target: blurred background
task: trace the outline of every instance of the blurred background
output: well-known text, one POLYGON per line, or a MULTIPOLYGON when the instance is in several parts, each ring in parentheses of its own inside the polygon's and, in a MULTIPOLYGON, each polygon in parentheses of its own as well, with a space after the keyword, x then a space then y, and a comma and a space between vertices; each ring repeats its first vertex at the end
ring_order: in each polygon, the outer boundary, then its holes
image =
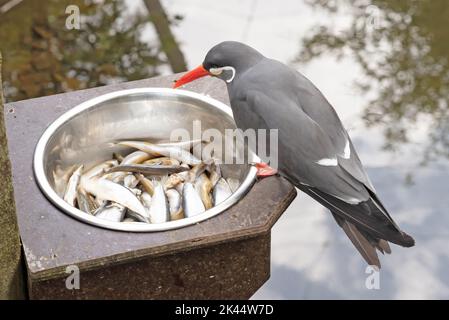
POLYGON ((286 0, 282 1, 268 0, 187 1, 175 0, 69 0, 0 0, 0 49, 3 55, 3 76, 5 95, 7 102, 184 71, 201 63, 207 50, 223 40, 235 40, 247 43, 269 57, 279 60, 304 73, 324 94, 333 105, 348 130, 380 197, 399 225, 416 239, 416 246, 410 249, 393 246, 391 256, 381 257, 380 289, 372 290, 366 289, 366 264, 326 210, 305 195, 301 193, 274 227, 272 235, 272 262, 271 279, 252 297, 262 299, 429 299, 449 299, 449 171, 449 27, 449 0, 286 0), (80 29, 68 30, 65 25, 68 5, 77 5, 81 13, 80 29))

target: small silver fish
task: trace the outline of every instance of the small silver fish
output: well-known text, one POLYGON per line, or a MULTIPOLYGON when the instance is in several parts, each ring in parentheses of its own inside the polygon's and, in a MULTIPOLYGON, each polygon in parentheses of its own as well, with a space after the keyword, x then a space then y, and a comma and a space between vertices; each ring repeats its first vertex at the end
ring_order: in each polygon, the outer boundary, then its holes
POLYGON ((77 201, 77 205, 80 210, 90 214, 92 214, 98 207, 97 203, 94 200, 81 186, 78 186, 76 201, 77 201))
MULTIPOLYGON (((207 166, 207 165, 202 163, 197 165, 190 169, 187 164, 187 166, 190 170, 189 171, 185 171, 178 173, 169 175, 168 177, 169 178, 164 180, 164 188, 166 189, 175 188, 181 183, 186 181, 193 182, 194 182, 197 177, 202 173, 207 166)), ((182 191, 179 192, 182 193, 182 191)))
POLYGON ((90 213, 91 212, 89 207, 87 199, 87 194, 79 188, 78 189, 76 196, 76 202, 78 209, 86 213, 90 213))
MULTIPOLYGON (((125 157, 123 159, 120 163, 120 165, 126 165, 139 164, 147 160, 152 158, 152 156, 145 152, 141 151, 136 151, 129 154, 125 157)), ((122 181, 127 173, 122 171, 120 172, 112 172, 108 173, 105 177, 112 181, 118 183, 122 181)))
POLYGON ((134 188, 138 185, 139 181, 133 174, 129 174, 124 177, 123 184, 124 186, 130 189, 134 188))
POLYGON ((140 189, 136 188, 128 188, 135 196, 139 197, 142 193, 142 191, 140 189))
POLYGON ((150 194, 146 192, 143 192, 140 197, 142 203, 147 210, 149 210, 151 206, 152 198, 150 194))
POLYGON ((194 156, 188 151, 182 148, 175 146, 170 146, 158 145, 146 142, 138 141, 123 141, 118 143, 120 145, 135 148, 153 155, 160 155, 172 158, 177 160, 181 162, 184 162, 190 165, 194 165, 202 162, 194 156))
POLYGON ((135 174, 135 175, 139 182, 142 187, 142 189, 146 192, 151 196, 154 194, 154 187, 152 182, 144 176, 141 174, 135 174))
POLYGON ((94 178, 88 179, 83 177, 81 180, 81 185, 83 189, 90 193, 94 195, 99 199, 112 201, 122 205, 135 212, 145 217, 147 213, 145 209, 138 199, 130 190, 123 186, 106 179, 102 178, 94 178))
POLYGON ((126 172, 109 172, 102 175, 101 174, 101 178, 107 179, 114 182, 115 183, 123 184, 124 180, 124 179, 128 173, 126 172))
POLYGON ((143 162, 152 158, 153 156, 145 152, 141 151, 135 151, 126 156, 120 163, 120 165, 137 164, 139 164, 143 162))
POLYGON ((169 176, 165 181, 164 179, 164 188, 167 189, 173 188, 176 187, 185 180, 188 176, 188 172, 184 172, 177 174, 173 174, 169 176))
POLYGON ((204 205, 198 193, 195 189, 194 185, 190 182, 184 182, 182 197, 184 213, 187 218, 192 217, 201 213, 205 211, 204 205))
POLYGON ((145 213, 145 215, 143 215, 134 211, 128 209, 127 214, 131 217, 138 221, 138 222, 151 223, 148 212, 145 213))
POLYGON ((213 190, 213 196, 214 204, 215 206, 219 204, 228 198, 232 195, 232 191, 230 187, 224 178, 220 178, 216 184, 213 190))
POLYGON ((205 173, 203 173, 195 180, 194 185, 196 190, 200 196, 201 199, 204 205, 206 210, 211 208, 214 206, 213 205, 211 197, 212 185, 210 181, 210 180, 205 173))
POLYGON ((180 165, 180 163, 178 160, 166 157, 157 157, 159 158, 154 158, 143 162, 143 164, 152 165, 156 164, 161 165, 180 165))
POLYGON ((178 192, 179 193, 182 195, 183 192, 184 182, 179 182, 175 187, 175 188, 178 192))
POLYGON ((110 168, 107 172, 119 172, 117 171, 127 172, 140 173, 150 175, 164 175, 182 172, 188 170, 188 169, 178 165, 154 165, 136 164, 134 165, 120 165, 110 168))
POLYGON ((221 172, 220 166, 214 163, 210 167, 210 173, 209 177, 213 188, 216 184, 221 177, 222 177, 221 172))
POLYGON ((64 201, 65 201, 72 206, 75 206, 75 202, 77 193, 77 189, 81 178, 82 171, 84 166, 82 165, 81 165, 74 171, 69 180, 64 194, 64 201))
POLYGON ((105 206, 100 210, 96 213, 95 217, 114 222, 121 222, 124 218, 126 211, 126 207, 116 203, 112 203, 110 204, 105 206))
POLYGON ((151 200, 151 205, 149 210, 149 214, 151 223, 163 223, 169 221, 170 217, 168 202, 166 197, 165 192, 161 183, 154 181, 153 184, 155 187, 154 193, 151 200))
POLYGON ((190 182, 194 182, 206 169, 207 168, 207 164, 205 163, 201 163, 194 166, 193 166, 191 170, 189 170, 189 178, 188 178, 190 182))
POLYGON ((157 143, 156 145, 164 147, 178 147, 184 149, 188 151, 200 143, 204 142, 203 141, 202 139, 192 139, 194 140, 183 141, 169 142, 165 142, 157 143))
POLYGON ((85 178, 89 178, 96 177, 104 173, 106 169, 107 169, 113 166, 118 165, 118 161, 116 160, 107 160, 109 161, 105 161, 95 166, 88 170, 82 175, 84 179, 85 178))
POLYGON ((107 200, 101 199, 97 197, 96 198, 95 196, 94 201, 97 207, 97 211, 98 209, 99 208, 103 207, 107 204, 107 200))
POLYGON ((182 198, 180 193, 174 189, 169 189, 166 191, 166 195, 168 199, 170 212, 170 220, 172 221, 184 218, 184 214, 182 206, 182 198))
POLYGON ((146 215, 144 216, 138 214, 132 211, 128 210, 128 216, 129 216, 136 220, 140 222, 151 223, 149 212, 151 204, 152 198, 147 192, 142 192, 139 197, 140 200, 144 207, 146 211, 146 215))

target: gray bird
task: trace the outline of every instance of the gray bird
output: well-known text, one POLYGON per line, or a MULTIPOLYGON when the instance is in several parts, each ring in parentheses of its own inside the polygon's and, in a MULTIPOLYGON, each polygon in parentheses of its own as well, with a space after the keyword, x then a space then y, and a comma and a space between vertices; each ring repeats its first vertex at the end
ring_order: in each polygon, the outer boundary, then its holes
POLYGON ((230 41, 226 41, 215 46, 208 52, 202 65, 186 74, 175 83, 175 88, 206 75, 216 76, 226 82, 236 124, 239 129, 278 129, 278 172, 301 190, 330 210, 337 223, 341 227, 368 264, 381 267, 376 249, 383 253, 391 253, 389 242, 405 247, 414 246, 414 239, 399 228, 377 196, 374 188, 362 165, 349 136, 332 106, 318 89, 302 74, 275 60, 267 58, 254 49, 242 43, 230 41))

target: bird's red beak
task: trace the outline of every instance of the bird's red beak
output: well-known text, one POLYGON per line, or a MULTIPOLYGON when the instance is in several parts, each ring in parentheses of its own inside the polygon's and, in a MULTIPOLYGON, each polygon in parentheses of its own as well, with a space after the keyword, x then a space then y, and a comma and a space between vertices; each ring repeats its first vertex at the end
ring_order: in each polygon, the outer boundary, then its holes
POLYGON ((205 76, 210 75, 210 73, 201 65, 196 68, 190 71, 185 74, 179 79, 174 83, 173 88, 177 88, 183 85, 205 76))

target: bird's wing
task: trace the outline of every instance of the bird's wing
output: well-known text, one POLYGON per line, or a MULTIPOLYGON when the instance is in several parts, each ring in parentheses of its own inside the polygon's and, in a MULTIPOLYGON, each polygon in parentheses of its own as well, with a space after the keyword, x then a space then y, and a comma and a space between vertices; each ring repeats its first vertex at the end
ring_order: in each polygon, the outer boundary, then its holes
MULTIPOLYGON (((339 150, 325 130, 313 119, 297 106, 298 101, 292 101, 280 92, 274 92, 247 90, 245 98, 232 101, 234 111, 234 116, 239 127, 246 121, 250 122, 242 126, 246 128, 256 124, 259 128, 278 129, 279 142, 278 147, 279 170, 297 181, 318 188, 331 195, 349 203, 357 203, 368 200, 370 196, 363 180, 358 179, 357 174, 351 174, 351 172, 359 173, 364 171, 361 166, 347 166, 344 162, 354 161, 350 158, 342 159, 339 155, 339 150)), ((352 158, 356 157, 355 152, 352 148, 352 158)))
POLYGON ((337 151, 339 166, 349 174, 361 182, 375 194, 375 190, 355 150, 351 140, 339 118, 335 110, 324 96, 319 89, 314 86, 313 83, 300 73, 294 71, 296 80, 295 82, 296 96, 298 102, 297 106, 319 125, 322 129, 329 136, 337 151))

